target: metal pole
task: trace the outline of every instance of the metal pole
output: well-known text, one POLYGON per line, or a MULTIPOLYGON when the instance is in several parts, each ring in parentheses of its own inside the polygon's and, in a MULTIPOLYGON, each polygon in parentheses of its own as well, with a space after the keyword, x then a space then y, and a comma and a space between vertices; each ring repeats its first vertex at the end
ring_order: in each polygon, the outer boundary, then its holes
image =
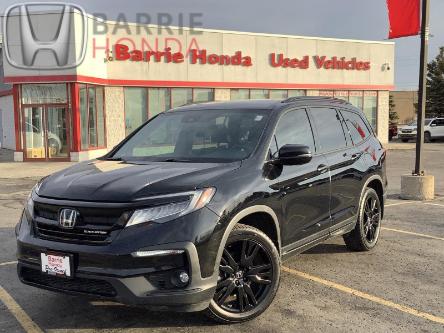
POLYGON ((422 168, 422 152, 424 140, 424 123, 426 103, 426 85, 427 73, 428 51, 429 27, 429 0, 422 0, 422 9, 421 32, 421 40, 420 63, 419 79, 418 102, 417 128, 416 149, 416 155, 414 175, 423 175, 424 171, 422 168))

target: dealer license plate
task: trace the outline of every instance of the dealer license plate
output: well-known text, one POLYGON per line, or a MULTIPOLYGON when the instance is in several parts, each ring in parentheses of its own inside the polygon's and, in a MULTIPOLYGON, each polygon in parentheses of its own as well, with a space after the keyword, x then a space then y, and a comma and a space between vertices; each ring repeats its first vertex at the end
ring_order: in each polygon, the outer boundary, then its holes
POLYGON ((57 254, 41 253, 41 268, 42 272, 52 275, 55 275, 65 277, 71 277, 71 256, 62 254, 57 254))

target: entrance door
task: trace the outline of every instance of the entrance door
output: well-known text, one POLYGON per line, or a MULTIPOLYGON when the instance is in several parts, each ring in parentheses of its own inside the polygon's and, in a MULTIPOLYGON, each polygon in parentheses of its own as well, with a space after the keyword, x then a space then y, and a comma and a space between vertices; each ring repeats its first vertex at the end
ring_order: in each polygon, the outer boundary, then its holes
POLYGON ((23 108, 24 120, 25 152, 24 150, 25 159, 46 160, 57 160, 69 158, 69 148, 68 141, 69 135, 67 123, 67 110, 65 106, 51 106, 46 105, 42 106, 28 106, 23 108))

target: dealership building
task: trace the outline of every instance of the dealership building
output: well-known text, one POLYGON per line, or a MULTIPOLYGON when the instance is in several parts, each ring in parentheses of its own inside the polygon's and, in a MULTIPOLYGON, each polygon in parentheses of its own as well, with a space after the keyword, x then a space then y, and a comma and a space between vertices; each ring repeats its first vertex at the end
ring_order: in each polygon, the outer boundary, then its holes
POLYGON ((82 161, 103 155, 144 122, 159 113, 184 104, 245 99, 283 99, 295 96, 325 96, 343 99, 362 109, 382 142, 388 142, 389 91, 394 87, 394 43, 388 42, 336 39, 201 29, 169 28, 100 20, 76 10, 59 13, 51 12, 30 14, 20 7, 14 7, 6 16, 3 34, 0 97, 0 141, 3 148, 13 149, 15 161, 82 161))

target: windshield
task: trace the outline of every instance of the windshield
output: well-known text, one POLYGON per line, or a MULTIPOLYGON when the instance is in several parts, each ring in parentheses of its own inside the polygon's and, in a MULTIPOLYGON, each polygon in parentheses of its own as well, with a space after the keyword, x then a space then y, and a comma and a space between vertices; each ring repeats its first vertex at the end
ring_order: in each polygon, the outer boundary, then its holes
POLYGON ((168 112, 161 114, 145 125, 118 150, 109 159, 160 161, 171 162, 228 162, 241 160, 247 158, 254 150, 265 127, 269 112, 265 110, 201 110, 197 111, 168 112))
MULTIPOLYGON (((426 119, 424 120, 424 124, 425 126, 429 125, 432 120, 433 119, 426 119)), ((417 121, 416 120, 411 122, 407 125, 410 126, 415 126, 417 125, 417 121)))

